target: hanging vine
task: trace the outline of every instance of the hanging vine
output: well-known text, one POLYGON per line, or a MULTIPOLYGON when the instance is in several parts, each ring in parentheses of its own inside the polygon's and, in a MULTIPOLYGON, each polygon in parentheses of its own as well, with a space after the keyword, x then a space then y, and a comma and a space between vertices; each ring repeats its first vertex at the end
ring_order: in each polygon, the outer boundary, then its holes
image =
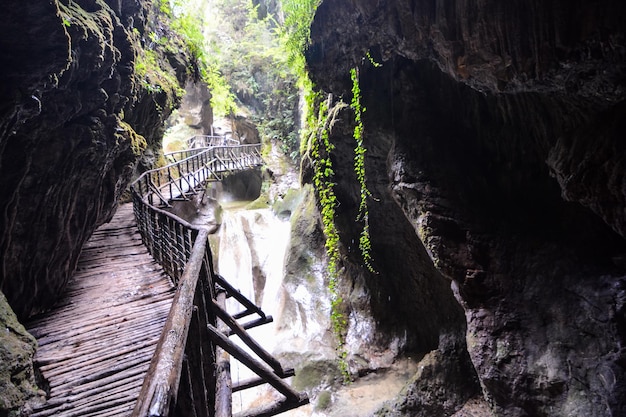
POLYGON ((356 144, 354 162, 354 169, 360 188, 360 196, 359 209, 356 221, 363 222, 363 228, 360 234, 359 242, 359 246, 366 268, 371 272, 375 272, 372 263, 370 234, 369 231, 369 213, 367 201, 371 194, 367 188, 366 182, 365 161, 366 148, 363 143, 364 127, 362 119, 362 115, 367 109, 361 105, 361 94, 359 80, 359 73, 357 68, 352 68, 350 72, 352 83, 352 95, 351 106, 355 115, 355 125, 353 135, 356 144))
POLYGON ((334 172, 331 159, 331 154, 335 147, 329 140, 330 133, 340 111, 348 105, 342 102, 332 105, 332 95, 328 95, 327 99, 319 104, 317 124, 317 129, 311 133, 309 152, 314 166, 313 182, 318 194, 318 198, 321 208, 321 214, 324 233, 326 238, 325 247, 328 259, 329 287, 331 302, 331 326, 338 342, 337 350, 340 369, 345 381, 350 381, 350 376, 347 361, 347 351, 345 345, 345 336, 347 325, 347 319, 341 308, 343 300, 339 293, 338 283, 340 254, 339 249, 339 235, 335 223, 335 216, 337 204, 337 198, 334 191, 334 172))

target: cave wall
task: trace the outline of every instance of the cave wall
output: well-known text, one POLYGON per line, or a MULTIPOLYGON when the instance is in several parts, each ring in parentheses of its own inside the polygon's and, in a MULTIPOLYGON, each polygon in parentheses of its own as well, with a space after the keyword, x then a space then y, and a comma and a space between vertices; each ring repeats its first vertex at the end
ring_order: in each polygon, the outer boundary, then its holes
MULTIPOLYGON (((451 415, 477 389, 495 415, 514 416, 620 415, 626 413, 625 335, 626 233, 626 146, 624 132, 626 67, 625 4, 616 1, 586 2, 407 1, 348 1, 326 0, 319 6, 312 29, 312 43, 306 57, 316 86, 339 97, 350 95, 349 69, 358 66, 363 97, 368 184, 375 198, 370 200, 373 255, 379 278, 360 271, 370 291, 372 311, 383 329, 398 326, 409 331, 407 349, 434 349, 428 364, 444 380, 419 381, 383 415, 451 415), (428 408, 438 398, 454 398, 451 405, 428 408), (469 354, 472 369, 454 369, 469 354), (375 68, 366 57, 367 52, 383 66, 375 68), (461 306, 465 316, 458 319, 453 306, 461 306)), ((352 140, 349 122, 347 127, 333 130, 340 228, 346 249, 359 233, 354 228, 359 189, 351 169, 352 140)))
MULTIPOLYGON (((0 52, 3 62, 0 72, 0 193, 4 196, 0 200, 0 288, 21 320, 47 308, 59 297, 76 265, 82 246, 96 227, 111 218, 120 198, 132 176, 136 161, 147 148, 159 148, 163 122, 174 100, 164 90, 149 89, 144 80, 139 80, 135 72, 135 62, 141 47, 141 37, 148 34, 152 4, 145 0, 119 1, 88 0, 76 1, 22 2, 11 0, 0 20, 0 52)), ((185 64, 173 59, 170 71, 182 66, 177 75, 184 77, 185 64)))

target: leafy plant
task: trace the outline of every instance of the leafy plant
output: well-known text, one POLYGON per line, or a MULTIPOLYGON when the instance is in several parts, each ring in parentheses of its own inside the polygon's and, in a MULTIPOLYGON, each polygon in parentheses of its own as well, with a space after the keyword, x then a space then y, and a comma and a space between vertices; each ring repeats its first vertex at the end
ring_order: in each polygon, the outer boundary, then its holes
POLYGON ((347 352, 345 344, 345 335, 347 327, 347 319, 342 309, 343 300, 339 292, 339 267, 340 255, 339 246, 340 242, 339 235, 335 222, 337 199, 334 189, 334 172, 331 157, 331 153, 335 148, 329 139, 330 133, 340 111, 348 105, 340 101, 333 106, 331 94, 319 104, 318 116, 315 130, 311 130, 310 147, 309 151, 312 159, 314 168, 313 183, 318 195, 318 199, 321 207, 321 214, 324 233, 326 238, 325 247, 328 259, 327 269, 329 276, 329 288, 331 299, 331 326, 338 342, 337 349, 340 369, 347 383, 350 379, 350 375, 347 360, 347 352))
POLYGON ((360 188, 360 200, 357 221, 363 222, 363 228, 360 235, 359 241, 359 245, 365 266, 371 272, 375 272, 372 264, 370 235, 369 230, 369 213, 367 201, 371 194, 367 187, 366 182, 365 159, 366 149, 363 144, 364 127, 362 119, 362 115, 367 109, 361 106, 361 94, 359 82, 359 73, 357 68, 352 68, 350 72, 352 83, 352 94, 351 107, 354 112, 355 118, 355 125, 353 135, 356 144, 355 148, 354 169, 360 188))
POLYGON ((151 93, 157 93, 165 91, 170 91, 174 97, 180 98, 184 95, 184 91, 180 86, 175 76, 164 68, 159 62, 158 54, 155 50, 147 49, 143 49, 138 55, 135 60, 135 71, 144 88, 151 93))

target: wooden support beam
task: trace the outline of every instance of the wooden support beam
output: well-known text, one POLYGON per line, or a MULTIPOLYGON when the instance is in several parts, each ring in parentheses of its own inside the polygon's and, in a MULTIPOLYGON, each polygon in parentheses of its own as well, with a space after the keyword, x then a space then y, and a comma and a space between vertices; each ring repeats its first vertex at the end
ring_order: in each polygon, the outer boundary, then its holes
POLYGON ((285 371, 279 361, 275 358, 254 340, 240 324, 234 319, 223 309, 218 304, 215 300, 212 300, 212 305, 214 313, 255 353, 266 363, 273 369, 276 374, 282 378, 286 377, 285 371))
POLYGON ((270 404, 249 410, 246 410, 236 414, 232 417, 268 417, 276 415, 282 413, 309 403, 308 397, 304 396, 298 401, 280 400, 270 404))
MULTIPOLYGON (((242 304, 248 310, 257 314, 262 317, 266 317, 266 314, 257 306, 252 302, 242 295, 241 292, 236 289, 229 283, 220 275, 215 275, 215 282, 219 285, 225 290, 226 290, 227 294, 234 298, 242 304)), ((239 318, 234 316, 232 317, 239 318)))
POLYGON ((255 377, 257 378, 252 378, 238 382, 238 383, 232 385, 232 391, 233 393, 247 389, 262 385, 267 383, 268 382, 259 377, 255 377))
MULTIPOLYGON (((232 386, 232 392, 236 392, 262 385, 268 382, 261 378, 251 378, 246 380, 238 382, 232 386)), ((295 372, 291 367, 285 371, 286 374, 284 378, 288 377, 295 376, 295 372)))
MULTIPOLYGON (((245 330, 248 330, 266 324, 273 322, 273 318, 271 315, 264 318, 262 318, 256 319, 249 322, 247 322, 241 325, 245 330)), ((228 330, 224 333, 228 336, 231 336, 235 333, 231 330, 228 330)))
POLYGON ((259 376, 264 379, 278 391, 285 396, 289 400, 293 402, 299 402, 307 395, 300 394, 294 390, 275 374, 255 359, 248 353, 228 339, 225 335, 220 332, 213 326, 208 324, 209 333, 213 341, 254 372, 259 376))

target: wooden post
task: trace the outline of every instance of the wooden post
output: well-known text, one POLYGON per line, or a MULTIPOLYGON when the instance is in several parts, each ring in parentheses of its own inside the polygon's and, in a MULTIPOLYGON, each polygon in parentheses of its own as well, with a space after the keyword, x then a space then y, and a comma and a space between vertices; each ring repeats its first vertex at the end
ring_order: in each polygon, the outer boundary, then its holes
MULTIPOLYGON (((232 382, 230 368, 230 356, 228 352, 219 346, 216 350, 216 382, 215 417, 232 417, 232 382)), ((217 295, 217 301, 212 300, 214 304, 225 306, 226 295, 224 291, 220 291, 217 295)), ((223 331, 226 327, 223 321, 218 320, 218 331, 223 331)))

